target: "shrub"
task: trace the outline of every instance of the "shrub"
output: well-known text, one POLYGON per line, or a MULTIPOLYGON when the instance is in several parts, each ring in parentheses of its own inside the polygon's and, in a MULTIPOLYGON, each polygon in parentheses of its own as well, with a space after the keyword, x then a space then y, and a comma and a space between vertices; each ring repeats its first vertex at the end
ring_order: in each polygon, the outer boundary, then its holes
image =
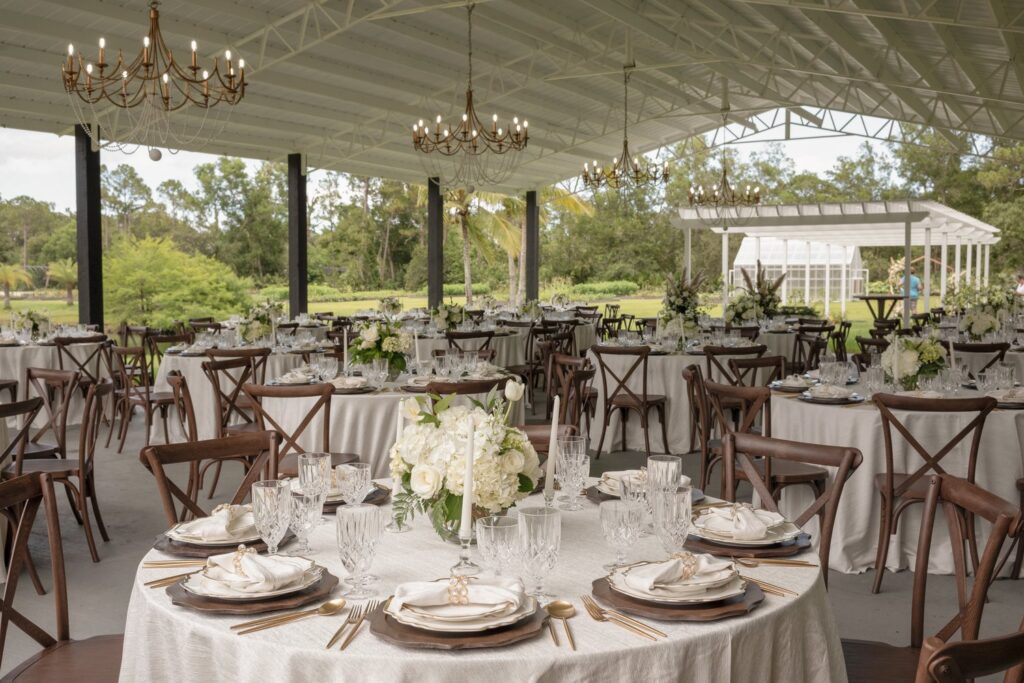
POLYGON ((573 295, 583 297, 624 296, 628 296, 636 294, 640 288, 638 284, 634 282, 626 280, 615 280, 611 281, 582 283, 573 286, 571 291, 573 295))
MULTIPOLYGON (((465 288, 464 283, 447 283, 443 285, 443 296, 448 297, 460 296, 464 294, 465 288)), ((491 293, 491 286, 487 283, 473 283, 471 288, 474 295, 485 295, 491 293)), ((421 296, 426 296, 428 292, 428 288, 424 287, 415 293, 421 296)))
MULTIPOLYGON (((316 284, 310 284, 308 287, 308 300, 311 302, 319 302, 342 301, 346 300, 346 294, 338 289, 326 285, 316 284)), ((274 301, 288 301, 289 289, 287 285, 273 285, 262 288, 259 294, 259 298, 274 301)))

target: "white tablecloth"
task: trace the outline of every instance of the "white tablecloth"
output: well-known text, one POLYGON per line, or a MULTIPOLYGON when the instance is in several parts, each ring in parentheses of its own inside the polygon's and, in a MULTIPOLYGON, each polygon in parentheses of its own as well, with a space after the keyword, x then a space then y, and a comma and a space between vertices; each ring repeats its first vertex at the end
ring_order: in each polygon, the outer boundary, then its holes
MULTIPOLYGON (((31 344, 26 346, 0 347, 0 378, 19 380, 18 399, 24 399, 28 385, 27 376, 28 368, 60 369, 59 354, 56 346, 31 344)), ((99 344, 85 344, 69 346, 70 352, 91 371, 95 371, 98 365, 100 377, 109 376, 98 354, 89 363, 85 363, 99 344)), ((80 425, 84 404, 84 398, 79 390, 71 398, 68 415, 68 425, 80 425)), ((45 410, 41 410, 33 425, 40 426, 46 423, 45 410)), ((65 370, 75 371, 79 368, 66 365, 65 370)), ((38 393, 31 388, 29 395, 34 396, 38 393)))
MULTIPOLYGON (((344 653, 323 648, 343 618, 316 617, 240 637, 228 628, 244 618, 205 615, 172 605, 164 590, 144 588, 143 581, 170 574, 173 570, 139 570, 127 615, 121 674, 121 683, 175 681, 267 681, 303 683, 311 681, 450 683, 456 681, 587 681, 593 683, 631 681, 735 681, 840 682, 846 679, 838 632, 818 569, 765 567, 743 571, 800 592, 796 598, 769 596, 751 615, 708 623, 655 622, 669 637, 654 644, 612 624, 591 621, 577 596, 589 592, 592 580, 606 573, 600 567, 613 556, 602 540, 597 508, 586 501, 584 511, 563 514, 561 555, 546 582, 551 594, 575 602, 578 615, 571 620, 578 651, 570 652, 563 635, 561 647, 555 647, 546 632, 510 647, 452 652, 402 648, 375 638, 366 625, 344 653)), ((456 559, 457 547, 441 542, 425 519, 418 519, 409 533, 383 536, 371 571, 381 578, 380 596, 389 595, 400 582, 445 576, 456 559)), ((344 576, 337 555, 333 518, 312 532, 313 558, 338 576, 344 576)), ((654 537, 646 537, 630 551, 630 560, 665 557, 654 537)), ((152 550, 145 559, 167 559, 163 554, 152 550)), ((541 504, 535 495, 525 505, 541 504)), ((815 560, 808 552, 802 559, 815 560)))
MULTIPOLYGON (((330 410, 330 444, 332 452, 351 453, 358 455, 361 461, 372 463, 372 476, 379 478, 389 476, 389 452, 395 441, 401 401, 415 395, 396 390, 383 390, 375 394, 332 395, 330 410)), ((285 430, 291 431, 298 427, 316 400, 305 398, 264 398, 263 407, 285 430)), ((297 442, 308 451, 321 451, 323 417, 318 415, 305 430, 297 442)), ((513 404, 510 424, 522 424, 525 420, 525 409, 523 401, 513 404)), ((469 403, 469 397, 458 396, 455 404, 469 403)), ((484 396, 476 396, 479 401, 484 396)))
MULTIPOLYGON (((522 365, 525 361, 525 334, 514 332, 510 333, 497 333, 491 340, 490 348, 496 351, 494 364, 500 367, 508 367, 514 365, 522 365)), ((420 336, 417 341, 419 358, 425 361, 431 359, 433 350, 447 350, 449 346, 446 336, 442 335, 432 337, 420 336)), ((475 340, 459 340, 459 346, 465 350, 478 349, 483 342, 475 340)))
MULTIPOLYGON (((956 362, 962 366, 966 367, 971 373, 975 374, 980 371, 992 358, 993 354, 988 353, 984 354, 974 353, 958 353, 956 357, 956 362)), ((1018 351, 1008 351, 1005 355, 1003 363, 1014 368, 1014 379, 1019 382, 1024 382, 1024 352, 1018 351)))
MULTIPOLYGON (((874 484, 874 475, 885 473, 885 454, 880 414, 874 405, 847 407, 808 404, 777 394, 772 397, 772 437, 812 443, 855 447, 861 451, 865 461, 847 482, 836 518, 830 554, 830 568, 844 572, 862 572, 874 566, 880 514, 880 496, 874 484)), ((976 483, 1012 503, 1017 500, 1016 480, 1024 475, 1024 457, 1018 437, 1017 422, 1024 419, 1023 412, 998 410, 988 415, 979 449, 976 483)), ((967 417, 946 413, 918 413, 907 421, 908 428, 930 453, 943 445, 971 420, 967 417)), ((887 568, 895 570, 914 566, 920 526, 920 505, 914 505, 901 516, 898 533, 890 545, 887 568)), ((929 567, 930 573, 953 573, 952 557, 944 519, 940 514, 929 567)), ((921 458, 894 429, 894 465, 897 472, 914 472, 922 463, 921 458)), ((804 509, 811 499, 810 488, 794 486, 785 489, 781 511, 789 517, 804 509)), ((941 461, 943 468, 954 475, 966 476, 968 440, 941 461)), ((985 523, 978 522, 982 543, 987 536, 985 523)))
POLYGON ((767 346, 766 356, 783 356, 789 361, 794 361, 794 340, 797 334, 793 332, 774 332, 768 331, 760 334, 755 343, 759 344, 763 344, 767 346))

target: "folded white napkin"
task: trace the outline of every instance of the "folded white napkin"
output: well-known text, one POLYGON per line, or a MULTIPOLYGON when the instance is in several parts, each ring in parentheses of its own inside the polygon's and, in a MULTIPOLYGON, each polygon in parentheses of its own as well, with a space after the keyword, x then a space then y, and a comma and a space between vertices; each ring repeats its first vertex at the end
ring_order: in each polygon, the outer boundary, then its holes
POLYGON ((694 554, 686 553, 685 557, 691 558, 688 562, 678 557, 661 562, 655 562, 629 569, 625 574, 625 584, 636 590, 649 593, 657 589, 679 592, 690 592, 703 591, 707 584, 728 578, 735 572, 732 562, 715 558, 707 554, 694 554))
POLYGON ((168 347, 167 352, 179 352, 183 351, 188 348, 189 345, 186 343, 179 343, 168 347))
POLYGON ((508 604, 511 610, 517 609, 525 599, 524 587, 520 580, 504 577, 493 578, 470 578, 468 585, 468 603, 460 605, 451 603, 448 580, 428 582, 424 581, 400 584, 396 589, 391 603, 391 609, 396 612, 406 605, 411 607, 428 608, 430 613, 441 618, 470 617, 491 612, 498 606, 508 604))
POLYGON ((809 387, 808 391, 811 396, 815 398, 848 398, 853 394, 852 390, 843 387, 832 385, 821 384, 809 387))
POLYGON ((201 353, 205 353, 206 347, 196 344, 192 345, 183 350, 183 353, 194 353, 198 354, 201 353))
POLYGON ((262 556, 250 550, 241 550, 210 557, 204 570, 197 578, 200 584, 199 589, 206 594, 226 596, 251 593, 262 593, 282 589, 298 582, 309 571, 314 567, 314 563, 309 559, 276 555, 272 556, 262 556))
POLYGON ((798 374, 792 374, 781 380, 781 384, 788 387, 807 387, 813 384, 814 382, 798 374))
POLYGON ((342 376, 332 379, 331 383, 335 388, 342 389, 352 389, 364 387, 368 384, 367 379, 363 377, 353 377, 342 376))
POLYGON ((986 395, 997 399, 997 401, 1007 403, 1024 403, 1024 388, 1018 387, 1002 390, 995 390, 987 392, 986 395))
POLYGON ((424 376, 417 376, 411 377, 408 381, 409 385, 420 386, 425 386, 430 383, 437 380, 438 378, 434 376, 430 375, 424 376))
POLYGON ((647 475, 645 471, 635 469, 620 471, 608 471, 603 474, 601 480, 602 486, 616 495, 620 495, 621 489, 622 481, 626 479, 633 480, 646 480, 647 475))
POLYGON ((279 376, 276 380, 278 384, 299 384, 308 382, 311 377, 311 370, 306 366, 302 366, 279 376))
POLYGON ((216 507, 209 516, 181 524, 176 529, 176 534, 182 537, 205 541, 228 541, 251 537, 256 534, 255 522, 251 505, 233 505, 223 504, 216 507))
POLYGON ((713 508, 709 508, 707 513, 701 517, 701 524, 708 531, 738 540, 760 540, 766 536, 768 528, 786 520, 782 515, 764 510, 755 510, 748 505, 743 504, 732 506, 713 508))

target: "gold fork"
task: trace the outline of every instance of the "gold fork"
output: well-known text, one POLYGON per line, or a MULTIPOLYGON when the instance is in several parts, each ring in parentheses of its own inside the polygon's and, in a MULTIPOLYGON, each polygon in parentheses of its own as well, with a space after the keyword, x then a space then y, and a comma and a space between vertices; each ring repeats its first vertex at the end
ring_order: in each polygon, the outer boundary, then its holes
POLYGON ((344 651, 354 638, 359 630, 367 615, 377 610, 383 602, 379 600, 373 600, 366 604, 359 618, 355 623, 348 635, 341 645, 339 650, 344 651))
POLYGON ((363 611, 368 606, 364 604, 359 606, 353 606, 347 618, 337 630, 324 649, 329 649, 333 647, 341 637, 345 628, 358 622, 361 618, 363 611))
POLYGON ((757 579, 746 575, 740 575, 743 580, 753 583, 761 588, 765 592, 785 597, 794 597, 798 595, 798 593, 787 588, 770 583, 761 579, 757 579))
POLYGON ((633 624, 628 620, 621 619, 614 614, 610 614, 596 604, 589 596, 581 595, 580 598, 583 603, 585 608, 592 619, 601 622, 609 622, 628 630, 635 634, 653 641, 657 640, 656 636, 633 624))
POLYGON ((144 584, 147 587, 155 589, 170 586, 187 577, 200 572, 203 569, 198 569, 196 570, 179 574, 163 577, 149 581, 144 584))

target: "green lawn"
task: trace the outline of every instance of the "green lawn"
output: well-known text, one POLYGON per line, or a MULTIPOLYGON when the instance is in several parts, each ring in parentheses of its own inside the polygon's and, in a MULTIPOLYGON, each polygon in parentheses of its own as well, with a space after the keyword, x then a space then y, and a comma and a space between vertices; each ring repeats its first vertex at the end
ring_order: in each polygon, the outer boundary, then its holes
POLYGON ((69 307, 64 300, 40 299, 12 300, 12 310, 0 310, 0 323, 5 325, 9 322, 9 318, 12 311, 19 311, 32 310, 44 313, 53 323, 72 324, 78 324, 78 311, 77 302, 69 307))

